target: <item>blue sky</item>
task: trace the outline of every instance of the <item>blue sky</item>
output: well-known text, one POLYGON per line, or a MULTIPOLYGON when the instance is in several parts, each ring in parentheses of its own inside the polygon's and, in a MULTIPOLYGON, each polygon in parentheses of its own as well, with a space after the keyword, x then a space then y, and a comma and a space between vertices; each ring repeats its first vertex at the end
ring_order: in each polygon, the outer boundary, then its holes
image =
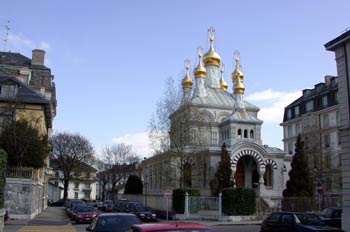
POLYGON ((244 84, 246 88, 244 98, 262 109, 258 117, 264 121, 262 135, 263 143, 282 148, 282 129, 279 125, 282 121, 284 107, 301 95, 301 91, 323 81, 325 75, 336 75, 336 68, 333 53, 325 51, 324 44, 342 33, 345 29, 350 27, 350 0, 306 0, 283 1, 277 0, 255 1, 251 0, 239 1, 178 0, 174 1, 160 0, 149 1, 145 0, 65 1, 54 0, 50 1, 39 0, 28 1, 13 0, 1 2, 0 35, 3 40, 5 33, 4 27, 8 19, 10 28, 7 44, 0 40, 1 50, 16 52, 31 57, 31 51, 37 47, 46 50, 45 65, 49 67, 55 77, 58 104, 56 117, 53 124, 54 131, 64 131, 77 132, 89 139, 98 152, 103 146, 121 142, 132 144, 135 151, 143 156, 149 152, 146 132, 151 114, 155 111, 156 103, 163 95, 165 80, 171 76, 177 80, 184 76, 184 59, 189 58, 193 67, 197 62, 196 48, 202 46, 205 53, 209 47, 208 28, 213 26, 216 32, 214 44, 216 51, 220 54, 225 65, 225 79, 229 86, 228 90, 232 92, 232 82, 230 76, 234 66, 233 57, 234 50, 239 50, 242 69, 245 75, 244 84))

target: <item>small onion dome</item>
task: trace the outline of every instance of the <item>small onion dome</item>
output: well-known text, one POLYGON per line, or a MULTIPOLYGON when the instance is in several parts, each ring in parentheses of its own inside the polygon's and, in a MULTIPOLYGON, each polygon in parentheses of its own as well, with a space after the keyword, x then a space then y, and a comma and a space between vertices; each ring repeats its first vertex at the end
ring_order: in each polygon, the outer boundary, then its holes
POLYGON ((233 89, 235 94, 244 94, 245 88, 240 78, 238 78, 235 82, 234 88, 233 89))
POLYGON ((221 75, 220 84, 220 88, 224 90, 225 91, 227 90, 228 86, 224 79, 223 75, 224 71, 224 65, 225 64, 221 63, 221 70, 220 68, 221 75))
POLYGON ((236 65, 235 69, 232 74, 232 80, 235 81, 239 78, 239 79, 243 80, 244 76, 243 72, 241 71, 241 67, 239 61, 239 53, 236 49, 235 54, 235 61, 236 65))
POLYGON ((189 71, 190 63, 188 59, 186 59, 185 64, 186 70, 186 74, 182 81, 182 84, 183 88, 192 88, 193 84, 193 82, 189 74, 189 71))
POLYGON ((218 66, 220 64, 221 58, 219 54, 215 51, 213 46, 214 36, 214 29, 211 27, 209 30, 210 36, 209 34, 210 44, 210 48, 206 54, 204 55, 203 60, 204 64, 207 65, 214 65, 218 66))
POLYGON ((202 64, 202 48, 198 48, 198 50, 199 62, 197 66, 194 70, 193 72, 195 77, 198 78, 196 77, 200 78, 204 78, 206 75, 206 69, 202 64))

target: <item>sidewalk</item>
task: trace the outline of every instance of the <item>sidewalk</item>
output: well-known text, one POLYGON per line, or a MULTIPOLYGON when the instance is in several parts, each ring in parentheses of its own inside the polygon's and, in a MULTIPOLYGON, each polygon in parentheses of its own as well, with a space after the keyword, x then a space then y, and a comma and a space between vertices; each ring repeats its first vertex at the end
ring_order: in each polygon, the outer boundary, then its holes
POLYGON ((27 220, 11 220, 6 221, 4 227, 4 231, 9 232, 14 232, 35 231, 48 231, 52 232, 59 231, 75 231, 74 227, 71 226, 70 221, 65 212, 63 207, 48 207, 39 215, 38 215, 33 219, 29 221, 27 220))

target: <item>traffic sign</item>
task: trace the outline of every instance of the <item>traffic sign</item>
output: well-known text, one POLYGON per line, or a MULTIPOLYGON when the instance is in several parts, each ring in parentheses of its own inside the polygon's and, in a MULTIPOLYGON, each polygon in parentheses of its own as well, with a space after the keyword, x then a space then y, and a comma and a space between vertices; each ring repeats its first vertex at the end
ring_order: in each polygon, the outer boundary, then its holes
POLYGON ((172 193, 170 189, 169 189, 165 190, 165 192, 163 194, 165 198, 171 198, 172 197, 172 193))
POLYGON ((316 190, 318 193, 322 193, 323 192, 323 188, 321 180, 320 182, 319 180, 316 184, 316 190))

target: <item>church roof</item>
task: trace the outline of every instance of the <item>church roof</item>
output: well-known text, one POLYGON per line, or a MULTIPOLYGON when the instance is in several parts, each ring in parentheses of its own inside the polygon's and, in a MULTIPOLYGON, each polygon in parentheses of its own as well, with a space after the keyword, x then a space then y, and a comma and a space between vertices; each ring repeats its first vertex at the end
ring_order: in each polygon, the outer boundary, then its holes
MULTIPOLYGON (((206 88, 207 96, 203 97, 194 97, 189 101, 194 105, 198 105, 211 107, 226 108, 233 109, 233 108, 235 101, 232 94, 219 88, 211 88, 206 86, 206 88)), ((244 101, 245 107, 247 110, 252 111, 259 111, 260 109, 254 105, 246 101, 244 101)))
POLYGON ((227 120, 238 122, 244 122, 255 123, 262 124, 263 122, 263 121, 259 119, 254 115, 249 113, 250 112, 244 111, 236 111, 228 117, 227 120))

